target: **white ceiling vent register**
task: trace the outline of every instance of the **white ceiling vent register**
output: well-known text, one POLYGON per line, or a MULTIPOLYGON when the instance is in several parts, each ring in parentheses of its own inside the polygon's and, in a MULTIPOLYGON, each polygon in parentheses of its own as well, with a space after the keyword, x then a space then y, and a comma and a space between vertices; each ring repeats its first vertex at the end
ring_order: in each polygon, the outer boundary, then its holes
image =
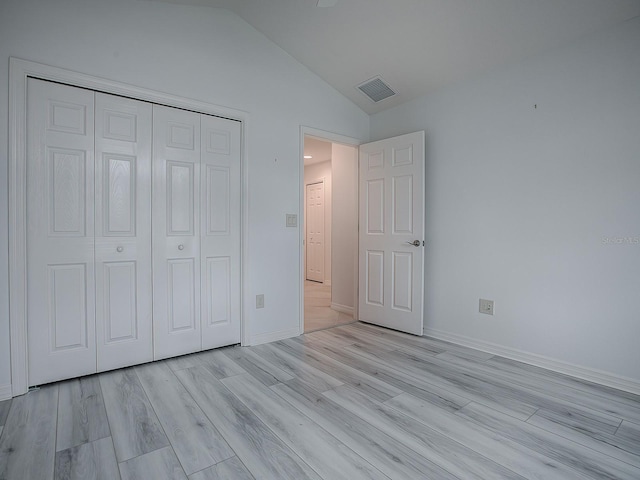
POLYGON ((397 93, 393 90, 378 76, 371 79, 357 86, 357 88, 375 103, 395 95, 397 93))

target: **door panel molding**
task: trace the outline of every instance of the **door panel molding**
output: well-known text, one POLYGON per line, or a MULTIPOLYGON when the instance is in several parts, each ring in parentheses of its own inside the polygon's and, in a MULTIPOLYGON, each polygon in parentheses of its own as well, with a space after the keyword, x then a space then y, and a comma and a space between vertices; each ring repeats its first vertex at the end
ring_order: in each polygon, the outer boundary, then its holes
MULTIPOLYGON (((27 306, 27 250, 26 237, 27 229, 26 202, 27 114, 27 82, 29 78, 37 78, 106 93, 236 120, 241 122, 241 264, 241 334, 242 344, 250 343, 250 329, 245 320, 245 313, 250 306, 247 300, 247 265, 242 259, 247 258, 248 240, 245 234, 248 230, 248 174, 246 166, 247 136, 249 125, 249 114, 243 111, 177 96, 56 67, 11 57, 9 61, 9 156, 8 173, 9 195, 9 301, 12 395, 16 396, 26 393, 28 386, 27 306)), ((126 118, 110 118, 110 136, 130 136, 136 133, 127 129, 126 118)), ((61 109, 55 129, 73 129, 73 108, 64 113, 61 109)), ((224 147, 223 139, 217 137, 211 138, 212 148, 220 149, 224 147)), ((80 115, 81 111, 76 111, 75 115, 80 115)))

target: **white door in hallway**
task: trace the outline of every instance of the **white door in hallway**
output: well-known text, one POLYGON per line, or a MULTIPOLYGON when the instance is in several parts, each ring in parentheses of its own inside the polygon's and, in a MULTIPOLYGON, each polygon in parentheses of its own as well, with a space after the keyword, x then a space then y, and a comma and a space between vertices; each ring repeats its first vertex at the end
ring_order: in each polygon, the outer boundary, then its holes
POLYGON ((28 79, 27 140, 27 285, 28 373, 29 385, 36 385, 96 372, 94 242, 94 92, 33 79, 28 79))
POLYGON ((423 335, 424 257, 424 160, 425 140, 424 131, 365 144, 360 146, 359 219, 359 320, 417 335, 423 335))
POLYGON ((325 250, 324 219, 325 215, 324 208, 324 182, 306 185, 306 215, 305 219, 306 229, 306 268, 307 272, 306 279, 318 282, 324 282, 324 256, 325 250))

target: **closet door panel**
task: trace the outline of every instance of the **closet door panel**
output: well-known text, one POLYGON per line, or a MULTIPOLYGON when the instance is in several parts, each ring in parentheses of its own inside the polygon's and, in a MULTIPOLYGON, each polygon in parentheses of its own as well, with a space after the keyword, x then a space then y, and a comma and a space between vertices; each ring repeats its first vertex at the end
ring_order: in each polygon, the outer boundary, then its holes
POLYGON ((154 358, 159 359, 202 350, 200 319, 200 130, 200 114, 154 105, 153 112, 153 276, 154 298, 153 302, 154 358))
POLYGON ((202 335, 203 349, 213 348, 240 342, 240 238, 241 138, 241 122, 206 115, 202 115, 201 192, 201 262, 202 278, 201 287, 202 335))
POLYGON ((94 249, 94 136, 93 131, 94 93, 85 90, 29 78, 27 90, 27 273, 29 386, 96 372, 94 249))
POLYGON ((95 120, 96 142, 96 295, 97 361, 98 372, 153 360, 152 343, 151 189, 151 140, 152 104, 111 95, 96 93, 96 115, 95 120))

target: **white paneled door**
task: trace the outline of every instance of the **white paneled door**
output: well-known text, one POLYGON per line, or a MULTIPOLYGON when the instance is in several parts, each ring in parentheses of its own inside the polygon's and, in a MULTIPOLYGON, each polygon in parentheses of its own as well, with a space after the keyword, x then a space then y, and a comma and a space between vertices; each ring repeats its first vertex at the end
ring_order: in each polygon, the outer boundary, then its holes
POLYGON ((240 342, 240 295, 241 281, 240 248, 241 244, 240 231, 241 208, 240 199, 241 123, 236 121, 201 114, 201 134, 200 215, 201 307, 202 349, 208 349, 240 342))
POLYGON ((124 98, 34 79, 28 79, 27 250, 29 384, 40 384, 152 360, 151 317, 151 192, 150 188, 151 146, 151 105, 124 98))
POLYGON ((154 105, 153 209, 154 301, 154 348, 157 359, 240 342, 240 122, 154 105))
POLYGON ((306 232, 306 278, 313 281, 324 282, 325 229, 324 220, 325 214, 324 207, 324 182, 306 185, 306 214, 305 218, 306 232))
POLYGON ((58 380, 67 376, 79 376, 96 371, 94 249, 94 96, 93 92, 37 80, 28 79, 27 208, 27 267, 29 378, 30 384, 40 384, 58 380))
POLYGON ((112 95, 96 93, 95 138, 96 171, 95 180, 95 246, 97 371, 103 371, 153 360, 152 343, 151 209, 151 138, 152 104, 112 95))
POLYGON ((154 155, 153 162, 153 222, 154 304, 153 310, 154 324, 154 347, 156 359, 197 351, 201 349, 200 304, 200 173, 200 115, 196 113, 154 105, 153 144, 154 155))
POLYGON ((359 320, 417 335, 423 335, 424 211, 424 155, 425 141, 424 132, 414 133, 361 145, 360 152, 359 286, 359 320))

